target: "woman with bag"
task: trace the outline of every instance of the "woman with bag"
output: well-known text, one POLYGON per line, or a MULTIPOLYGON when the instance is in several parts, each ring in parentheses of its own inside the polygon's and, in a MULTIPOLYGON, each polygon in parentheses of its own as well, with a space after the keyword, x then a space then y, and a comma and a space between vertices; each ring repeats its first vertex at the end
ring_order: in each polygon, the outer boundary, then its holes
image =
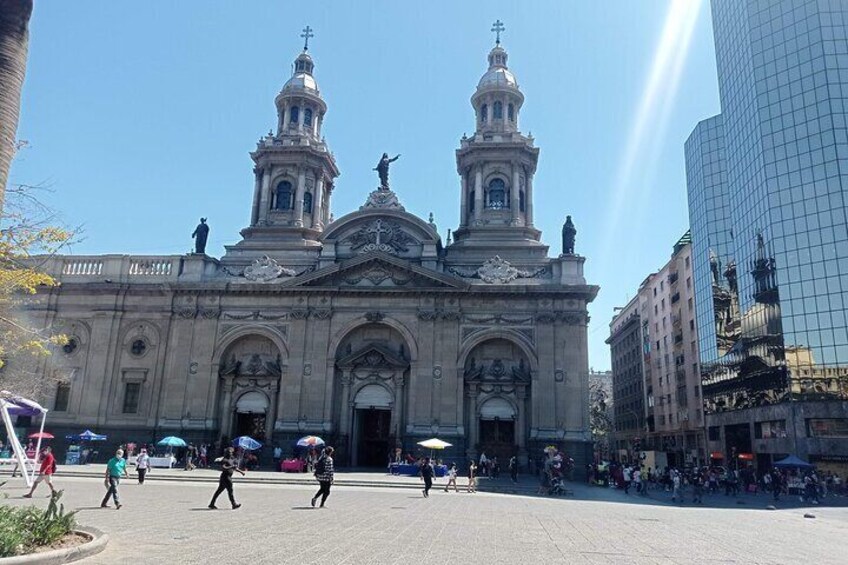
POLYGON ((311 505, 314 509, 317 499, 321 497, 320 507, 324 508, 326 500, 330 493, 330 488, 334 479, 334 465, 333 456, 334 450, 331 446, 324 447, 323 455, 316 461, 314 474, 319 483, 320 487, 318 491, 311 500, 311 505))

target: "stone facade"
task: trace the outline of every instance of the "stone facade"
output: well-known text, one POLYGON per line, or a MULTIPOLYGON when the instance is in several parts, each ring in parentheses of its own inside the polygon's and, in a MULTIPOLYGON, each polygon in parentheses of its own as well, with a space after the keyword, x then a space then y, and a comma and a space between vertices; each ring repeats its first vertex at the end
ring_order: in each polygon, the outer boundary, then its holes
MULTIPOLYGON (((592 452, 588 428, 587 306, 599 290, 583 280, 583 257, 571 254, 550 259, 532 223, 532 178, 539 150, 517 130, 519 99, 524 101, 516 82, 481 81, 478 93, 492 104, 503 99, 500 117, 489 116, 472 138, 464 138, 456 158, 462 179, 462 220, 454 243, 443 244, 433 224, 406 211, 392 189, 363 190, 364 206, 334 221, 329 205, 339 171, 319 131, 327 109, 314 78, 312 57, 304 51, 296 60, 294 74, 277 97, 278 131, 260 140, 252 156, 256 165, 251 224, 219 260, 201 253, 178 256, 67 256, 48 259, 46 268, 63 283, 33 300, 34 313, 72 339, 43 366, 61 378, 55 396, 46 399, 51 429, 61 433, 89 427, 117 441, 149 441, 173 434, 197 442, 251 435, 263 442, 285 446, 305 434, 320 435, 337 447, 341 463, 361 466, 384 465, 389 449, 414 450, 416 442, 436 435, 454 444, 444 455, 452 458, 520 454, 523 460, 551 442, 566 448, 579 464, 592 452), (471 195, 467 179, 486 186, 471 195), (492 133, 491 124, 511 120, 510 125, 492 133)), ((490 56, 490 73, 506 73, 506 52, 498 45, 490 56)))

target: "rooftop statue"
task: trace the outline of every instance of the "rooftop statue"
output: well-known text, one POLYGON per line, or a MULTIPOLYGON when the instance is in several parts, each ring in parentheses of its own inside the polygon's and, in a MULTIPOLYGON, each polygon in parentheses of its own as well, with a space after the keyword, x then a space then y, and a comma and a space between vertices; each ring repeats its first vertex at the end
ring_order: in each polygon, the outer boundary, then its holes
POLYGON ((200 218, 200 223, 196 228, 192 234, 192 236, 195 240, 195 253, 200 254, 205 254, 206 246, 210 227, 206 223, 207 218, 200 218))
POLYGON ((389 183, 388 176, 390 163, 395 161, 400 157, 400 153, 393 158, 389 158, 387 153, 383 153, 378 165, 374 168, 378 173, 380 181, 380 189, 387 191, 389 190, 389 183))
POLYGON ((573 223, 570 215, 568 215, 562 229, 562 253, 565 255, 573 255, 574 251, 576 235, 577 231, 573 223))

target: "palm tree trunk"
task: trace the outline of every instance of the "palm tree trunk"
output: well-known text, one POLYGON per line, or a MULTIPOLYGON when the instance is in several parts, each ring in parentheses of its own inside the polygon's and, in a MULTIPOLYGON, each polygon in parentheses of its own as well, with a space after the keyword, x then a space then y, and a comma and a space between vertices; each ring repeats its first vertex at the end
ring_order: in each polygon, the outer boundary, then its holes
POLYGON ((33 0, 0 0, 0 214, 2 212, 9 170, 16 148, 16 134, 20 111, 20 99, 26 68, 29 35, 28 26, 33 7, 33 0))

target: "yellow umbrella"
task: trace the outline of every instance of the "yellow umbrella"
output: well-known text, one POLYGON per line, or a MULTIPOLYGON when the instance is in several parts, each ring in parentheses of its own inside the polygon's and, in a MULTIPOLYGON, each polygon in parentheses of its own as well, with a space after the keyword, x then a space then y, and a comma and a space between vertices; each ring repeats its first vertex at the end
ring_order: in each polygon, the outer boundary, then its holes
POLYGON ((419 442, 417 444, 429 449, 437 449, 441 450, 452 446, 452 444, 436 438, 433 438, 419 442))

